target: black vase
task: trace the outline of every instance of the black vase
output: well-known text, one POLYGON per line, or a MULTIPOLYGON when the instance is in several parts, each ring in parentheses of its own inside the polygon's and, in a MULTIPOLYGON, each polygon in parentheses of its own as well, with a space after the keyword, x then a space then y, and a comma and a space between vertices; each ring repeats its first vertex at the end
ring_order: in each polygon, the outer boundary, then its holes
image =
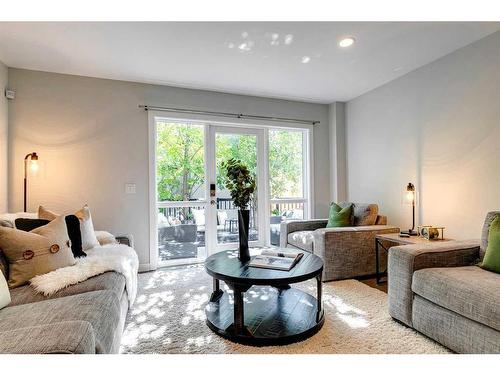
POLYGON ((238 212, 238 219, 239 241, 239 259, 242 263, 250 260, 250 257, 248 243, 249 224, 250 218, 250 210, 243 210, 239 209, 238 212))

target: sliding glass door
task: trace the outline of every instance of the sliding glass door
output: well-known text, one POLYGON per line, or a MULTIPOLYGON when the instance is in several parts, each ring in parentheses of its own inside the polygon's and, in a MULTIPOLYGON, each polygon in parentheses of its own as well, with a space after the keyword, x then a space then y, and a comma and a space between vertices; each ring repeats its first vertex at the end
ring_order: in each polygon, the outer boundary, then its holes
POLYGON ((206 216, 208 206, 206 196, 206 163, 205 137, 206 127, 202 124, 173 122, 159 118, 155 121, 156 131, 156 140, 155 144, 156 162, 155 174, 156 178, 156 206, 157 264, 190 262, 205 258, 206 254, 206 216))
POLYGON ((246 164, 256 179, 257 188, 250 206, 250 225, 249 238, 251 246, 279 245, 280 221, 306 218, 310 218, 308 130, 261 127, 235 126, 165 118, 160 116, 151 116, 150 151, 151 211, 151 268, 165 265, 184 264, 202 261, 209 255, 221 250, 238 247, 238 231, 237 208, 224 184, 225 174, 222 163, 232 158, 238 159, 246 164))
POLYGON ((214 226, 213 235, 208 241, 212 244, 210 253, 229 248, 234 248, 238 246, 238 218, 237 214, 238 208, 234 204, 229 192, 224 186, 225 172, 222 163, 231 159, 237 159, 242 161, 249 169, 256 179, 257 189, 249 206, 250 214, 249 240, 251 246, 257 246, 265 244, 263 235, 265 222, 260 214, 259 203, 264 200, 264 179, 263 175, 265 160, 262 148, 264 144, 264 131, 260 129, 222 126, 210 126, 210 148, 214 154, 210 164, 210 183, 215 185, 215 195, 211 197, 210 204, 215 215, 210 218, 211 222, 214 226))

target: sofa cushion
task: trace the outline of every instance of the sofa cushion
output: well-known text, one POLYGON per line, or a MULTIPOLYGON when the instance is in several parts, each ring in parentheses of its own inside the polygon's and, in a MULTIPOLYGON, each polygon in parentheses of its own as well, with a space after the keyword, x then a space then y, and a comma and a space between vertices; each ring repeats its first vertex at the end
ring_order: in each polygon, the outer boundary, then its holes
POLYGON ((430 268, 419 270, 413 273, 412 288, 413 292, 430 301, 440 306, 455 312, 470 319, 500 331, 500 279, 500 275, 495 273, 484 270, 476 266, 467 266, 465 267, 430 268))
POLYGON ((10 228, 14 228, 14 223, 8 220, 6 220, 0 219, 0 226, 10 228))
POLYGON ((95 353, 96 347, 93 329, 90 323, 82 321, 73 321, 69 322, 59 322, 51 324, 27 327, 1 332, 0 333, 0 353, 13 354, 91 354, 95 353), (27 340, 28 337, 37 339, 27 340))
MULTIPOLYGON (((82 250, 85 251, 100 245, 96 237, 92 220, 90 208, 86 205, 76 212, 73 214, 80 220, 80 229, 82 244, 82 250)), ((54 220, 61 215, 59 215, 49 210, 42 206, 39 206, 38 213, 38 218, 43 219, 54 220)))
POLYGON ((338 205, 343 208, 347 207, 352 204, 354 205, 353 214, 353 226, 360 226, 375 225, 378 215, 378 204, 354 203, 346 202, 342 202, 338 205))
POLYGON ((10 293, 7 283, 7 281, 3 274, 4 273, 0 273, 0 309, 1 309, 10 304, 11 300, 10 293))
POLYGON ((17 288, 11 289, 11 302, 9 306, 12 306, 25 304, 74 295, 92 291, 105 290, 112 291, 118 299, 120 299, 125 289, 125 278, 123 275, 116 272, 107 272, 93 277, 92 277, 80 283, 69 286, 47 297, 35 291, 33 287, 29 285, 22 286, 17 288))
POLYGON ((112 234, 106 231, 95 231, 95 234, 100 246, 103 246, 111 244, 118 244, 116 237, 112 234))
MULTIPOLYGON (((74 257, 86 256, 82 249, 82 243, 80 225, 80 220, 74 215, 66 215, 65 220, 66 224, 69 238, 71 242, 71 247, 74 257)), ((43 219, 19 218, 15 218, 15 228, 21 230, 29 232, 37 228, 47 224, 52 220, 43 219)))
POLYGON ((27 218, 34 219, 38 218, 37 213, 17 212, 19 213, 8 213, 0 214, 0 226, 15 228, 15 220, 18 218, 27 218))
MULTIPOLYGON (((112 349, 114 337, 119 324, 121 312, 120 302, 113 291, 95 291, 86 293, 38 302, 32 304, 9 307, 0 310, 0 332, 4 332, 42 325, 52 324, 60 322, 82 321, 91 323, 95 339, 95 353, 109 353, 112 349)), ((64 332, 69 337, 71 342, 81 341, 83 337, 72 330, 64 332)), ((33 337, 26 337, 26 340, 33 340, 33 337)))
POLYGON ((490 229, 491 224, 495 218, 499 215, 500 215, 500 211, 491 211, 493 212, 488 212, 483 225, 482 232, 480 250, 480 257, 482 258, 484 255, 488 246, 489 231, 490 229))
POLYGON ((80 221, 76 215, 65 215, 65 220, 69 237, 71 242, 71 249, 73 254, 75 258, 82 257, 86 257, 87 254, 83 251, 82 238, 80 225, 80 221))
POLYGON ((470 354, 489 354, 500 353, 500 332, 490 327, 467 318, 450 310, 437 305, 418 295, 415 295, 412 306, 412 322, 413 328, 441 344, 457 353, 470 354))
POLYGON ((485 269, 489 271, 495 272, 500 274, 500 215, 497 215, 495 219, 491 223, 488 236, 488 243, 486 251, 484 255, 483 260, 480 266, 485 269))
POLYGON ((326 228, 343 227, 347 227, 352 225, 353 219, 353 206, 352 204, 344 208, 342 208, 333 201, 330 205, 328 222, 327 223, 326 228))
POLYGON ((1 272, 7 281, 8 279, 8 261, 4 254, 2 250, 0 248, 0 274, 1 272))
POLYGON ((20 218, 16 218, 18 219, 15 219, 15 228, 24 231, 28 232, 45 225, 49 223, 50 222, 49 220, 41 219, 20 218))
POLYGON ((295 247, 313 253, 313 242, 314 238, 313 231, 296 231, 298 232, 293 232, 288 235, 288 243, 295 247))
POLYGON ((5 255, 9 262, 9 276, 8 283, 11 288, 26 284, 29 280, 35 276, 44 274, 62 267, 70 266, 74 264, 75 260, 70 248, 70 241, 68 235, 64 218, 59 218, 46 225, 35 229, 30 232, 25 232, 17 229, 0 227, 0 247, 5 255))

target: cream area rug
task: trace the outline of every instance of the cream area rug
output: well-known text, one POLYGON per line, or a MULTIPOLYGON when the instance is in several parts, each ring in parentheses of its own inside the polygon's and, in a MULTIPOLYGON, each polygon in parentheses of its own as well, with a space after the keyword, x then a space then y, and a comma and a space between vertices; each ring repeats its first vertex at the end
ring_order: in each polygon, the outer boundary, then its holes
MULTIPOLYGON (((233 343, 218 336, 206 326, 204 309, 212 291, 212 280, 205 272, 203 266, 167 268, 139 275, 139 286, 136 301, 128 315, 122 340, 121 353, 184 353, 207 354, 228 353, 279 354, 360 353, 364 354, 371 353, 391 354, 404 353, 449 353, 448 350, 417 332, 392 320, 387 311, 387 294, 355 280, 336 281, 323 284, 325 315, 325 322, 321 330, 315 335, 304 341, 284 346, 253 347, 233 343)), ((316 290, 315 282, 310 281, 293 285, 315 296, 316 290)), ((221 282, 221 287, 228 288, 221 282)))

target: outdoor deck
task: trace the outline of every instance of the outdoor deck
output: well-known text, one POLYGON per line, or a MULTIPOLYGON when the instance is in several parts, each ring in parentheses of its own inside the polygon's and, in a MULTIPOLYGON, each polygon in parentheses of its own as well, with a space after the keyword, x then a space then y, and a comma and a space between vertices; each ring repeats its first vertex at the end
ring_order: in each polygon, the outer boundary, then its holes
MULTIPOLYGON (((176 259, 189 259, 198 257, 198 249, 205 246, 205 231, 197 231, 196 241, 188 242, 179 242, 174 239, 165 241, 159 244, 159 261, 166 261, 176 259)), ((238 230, 234 231, 218 230, 217 239, 219 244, 233 243, 235 248, 238 246, 238 230)), ((258 239, 258 234, 255 229, 251 228, 249 234, 249 240, 254 241, 258 239)))
MULTIPOLYGON (((158 216, 158 249, 160 262, 172 260, 198 258, 202 252, 206 242, 205 231, 205 209, 201 206, 192 206, 188 207, 159 207, 158 216)), ((237 249, 239 240, 238 235, 237 212, 231 198, 217 198, 217 244, 231 243, 237 249)), ((273 213, 271 217, 270 231, 271 245, 279 246, 280 222, 285 219, 301 219, 303 214, 303 203, 279 203, 272 206, 273 213)), ((258 233, 254 219, 255 215, 251 206, 249 241, 258 241, 258 233)))

